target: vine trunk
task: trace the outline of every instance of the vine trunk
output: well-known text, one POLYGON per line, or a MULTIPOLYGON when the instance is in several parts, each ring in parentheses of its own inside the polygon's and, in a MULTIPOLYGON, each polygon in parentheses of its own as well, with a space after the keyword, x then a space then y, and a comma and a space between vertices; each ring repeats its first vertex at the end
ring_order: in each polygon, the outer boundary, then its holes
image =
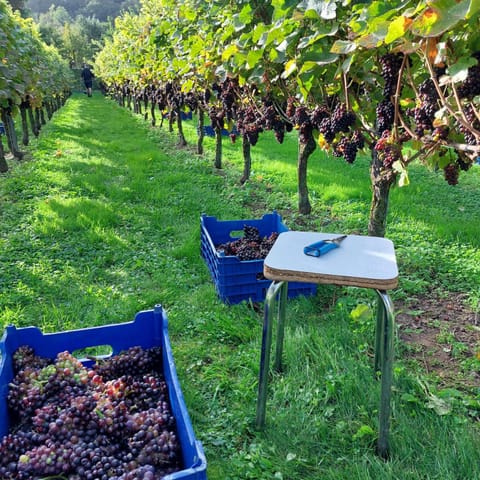
POLYGON ((307 214, 311 213, 311 205, 309 200, 309 196, 307 182, 307 171, 308 159, 315 150, 316 144, 312 134, 310 133, 306 142, 299 142, 297 171, 298 181, 298 203, 299 213, 303 214, 307 214))
POLYGON ((386 229, 389 199, 389 193, 392 186, 395 182, 395 173, 392 171, 385 171, 382 161, 379 158, 377 153, 374 149, 372 152, 372 161, 370 169, 371 182, 372 186, 372 196, 368 227, 368 235, 380 237, 384 237, 386 229))

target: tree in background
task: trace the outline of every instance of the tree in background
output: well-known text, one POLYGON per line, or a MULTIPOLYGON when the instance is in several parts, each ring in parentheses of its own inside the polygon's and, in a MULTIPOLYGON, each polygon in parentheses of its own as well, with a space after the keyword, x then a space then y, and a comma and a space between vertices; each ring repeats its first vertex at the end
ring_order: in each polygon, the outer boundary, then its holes
POLYGON ((26 7, 26 0, 7 0, 7 3, 9 3, 14 11, 19 11, 20 13, 23 17, 27 16, 28 9, 26 7))
POLYGON ((40 32, 43 39, 47 44, 58 46, 62 44, 62 30, 64 25, 72 22, 72 19, 67 11, 64 7, 55 7, 53 4, 48 11, 40 15, 38 22, 40 32))
POLYGON ((35 19, 38 24, 42 38, 47 44, 55 46, 64 57, 75 67, 79 67, 85 61, 92 62, 97 52, 103 47, 104 37, 113 27, 113 20, 122 12, 128 10, 133 11, 138 8, 139 4, 138 0, 126 0, 122 1, 110 0, 59 0, 53 3, 49 0, 15 0, 15 3, 24 3, 29 14, 35 19))
POLYGON ((93 53, 90 47, 89 40, 82 30, 78 23, 66 23, 62 30, 61 45, 56 46, 62 55, 70 61, 73 65, 78 66, 91 57, 93 53))
POLYGON ((32 12, 32 16, 36 18, 41 14, 47 12, 51 6, 60 7, 64 7, 74 20, 79 15, 96 17, 100 21, 106 21, 110 18, 114 18, 120 15, 120 13, 129 10, 133 10, 138 11, 139 5, 139 0, 125 0, 121 1, 113 0, 58 0, 54 2, 50 0, 11 0, 16 2, 23 1, 28 9, 32 12))

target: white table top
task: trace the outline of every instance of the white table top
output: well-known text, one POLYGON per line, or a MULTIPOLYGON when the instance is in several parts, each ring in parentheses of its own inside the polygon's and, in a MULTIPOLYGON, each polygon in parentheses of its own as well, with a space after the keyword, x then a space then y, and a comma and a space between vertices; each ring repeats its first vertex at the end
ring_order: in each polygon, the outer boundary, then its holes
POLYGON ((264 274, 266 278, 279 281, 293 281, 354 286, 384 290, 395 288, 398 283, 398 271, 393 243, 386 238, 354 235, 349 235, 341 242, 340 246, 319 257, 307 256, 303 251, 304 247, 318 241, 337 237, 342 234, 335 234, 312 232, 289 231, 281 233, 264 261, 264 274))

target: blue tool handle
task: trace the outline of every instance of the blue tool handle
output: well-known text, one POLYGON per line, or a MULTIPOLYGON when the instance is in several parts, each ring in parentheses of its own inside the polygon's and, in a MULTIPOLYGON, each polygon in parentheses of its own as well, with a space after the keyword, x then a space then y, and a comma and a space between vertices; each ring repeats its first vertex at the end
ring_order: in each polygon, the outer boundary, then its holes
POLYGON ((328 242, 330 243, 325 243, 325 244, 319 247, 319 252, 320 256, 325 254, 329 251, 333 249, 338 248, 338 244, 337 244, 333 242, 328 242))

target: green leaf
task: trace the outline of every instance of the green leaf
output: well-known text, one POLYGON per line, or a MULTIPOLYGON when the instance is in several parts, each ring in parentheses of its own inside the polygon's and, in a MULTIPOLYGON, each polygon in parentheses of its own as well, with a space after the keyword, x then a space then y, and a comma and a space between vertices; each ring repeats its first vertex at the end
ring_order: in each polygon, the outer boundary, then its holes
POLYGON ((192 91, 195 86, 195 82, 191 79, 188 79, 184 81, 181 88, 182 92, 187 93, 191 91, 192 91))
POLYGON ((289 11, 293 9, 297 4, 297 0, 272 0, 272 6, 274 9, 273 17, 275 20, 284 18, 288 17, 289 11))
POLYGON ((372 312, 371 308, 367 305, 363 304, 358 304, 350 313, 350 317, 355 321, 360 321, 360 320, 369 318, 372 316, 372 312))
POLYGON ((417 35, 424 37, 436 37, 447 31, 451 30, 458 22, 465 20, 470 8, 470 0, 463 0, 456 2, 449 0, 438 0, 430 3, 428 7, 415 19, 412 25, 412 32, 417 35))
POLYGON ((268 30, 267 26, 262 23, 258 23, 255 27, 252 34, 252 41, 255 43, 259 42, 260 46, 264 46, 264 43, 267 37, 265 34, 268 30), (263 41, 260 40, 263 39, 263 41))
POLYGON ((269 53, 269 60, 275 63, 279 63, 284 64, 286 60, 286 56, 285 52, 277 50, 278 49, 271 49, 269 53))
POLYGON ((316 13, 320 18, 327 20, 331 20, 336 18, 336 4, 334 0, 326 0, 322 1, 314 0, 305 0, 299 3, 298 8, 306 11, 307 12, 312 11, 316 13))
POLYGON ((410 393, 405 393, 401 395, 401 400, 408 403, 414 403, 418 404, 419 402, 418 398, 412 394, 410 393))
POLYGON ((269 45, 273 42, 277 43, 277 44, 282 42, 285 38, 285 34, 283 30, 279 28, 274 28, 269 30, 267 35, 265 41, 264 45, 265 47, 269 45))
POLYGON ((301 93, 304 98, 307 98, 310 93, 311 90, 313 85, 316 78, 316 76, 312 74, 302 74, 297 77, 297 81, 301 93))
POLYGON ((338 30, 338 24, 335 23, 331 28, 326 28, 322 29, 320 26, 320 31, 318 30, 313 34, 305 37, 301 39, 298 45, 298 49, 303 49, 312 45, 321 39, 327 36, 331 36, 336 34, 338 30))
POLYGON ((480 11, 480 0, 473 0, 470 2, 470 6, 468 12, 466 16, 468 18, 470 18, 476 14, 480 11))
POLYGON ((354 51, 357 47, 357 46, 354 42, 342 40, 337 40, 333 45, 331 48, 330 52, 332 53, 341 54, 348 54, 354 51))
POLYGON ((385 43, 389 44, 401 37, 405 34, 412 22, 410 19, 408 19, 402 15, 401 15, 390 23, 387 34, 385 38, 385 43))
POLYGON ((408 186, 410 182, 409 180, 408 173, 407 169, 405 167, 402 162, 397 160, 398 161, 393 162, 392 167, 396 172, 400 174, 399 180, 398 181, 398 185, 401 187, 408 186))
POLYGON ((252 7, 247 3, 243 8, 239 14, 239 19, 245 24, 249 24, 252 20, 252 7))
POLYGON ((433 409, 437 414, 437 415, 442 416, 450 414, 452 410, 452 403, 442 399, 430 393, 429 400, 427 403, 427 408, 433 409))
POLYGON ((247 63, 249 68, 253 68, 256 66, 263 56, 263 50, 262 50, 256 49, 258 50, 250 50, 247 55, 247 63))
POLYGON ((408 174, 407 170, 403 170, 400 174, 399 180, 398 181, 398 185, 401 187, 408 186, 410 183, 408 174))
POLYGON ((344 73, 348 73, 350 69, 350 67, 354 64, 356 56, 355 55, 351 55, 351 56, 346 57, 345 61, 342 63, 341 68, 344 73))
POLYGON ((245 24, 240 18, 240 15, 238 14, 232 16, 233 24, 236 32, 238 32, 244 29, 246 25, 245 24))
POLYGON ((236 44, 230 44, 222 53, 222 61, 227 61, 234 55, 238 52, 238 48, 236 44))
POLYGON ((453 83, 463 82, 467 78, 468 74, 468 69, 472 66, 477 64, 477 60, 470 56, 468 57, 463 57, 459 58, 457 62, 449 66, 447 72, 450 78, 453 83))
POLYGON ((375 432, 370 426, 366 425, 362 425, 353 436, 353 440, 358 440, 366 437, 369 438, 373 437, 377 434, 375 432))
POLYGON ((294 59, 290 59, 285 65, 284 71, 281 76, 283 77, 281 78, 288 78, 297 68, 296 60, 294 59))
POLYGON ((378 28, 373 32, 362 36, 357 39, 356 43, 363 48, 370 49, 379 47, 384 41, 388 33, 389 22, 384 22, 377 25, 378 28))
POLYGON ((311 61, 316 63, 319 65, 325 65, 333 63, 337 61, 339 57, 338 55, 329 52, 325 52, 321 50, 316 50, 314 51, 307 51, 302 57, 303 62, 311 61))

